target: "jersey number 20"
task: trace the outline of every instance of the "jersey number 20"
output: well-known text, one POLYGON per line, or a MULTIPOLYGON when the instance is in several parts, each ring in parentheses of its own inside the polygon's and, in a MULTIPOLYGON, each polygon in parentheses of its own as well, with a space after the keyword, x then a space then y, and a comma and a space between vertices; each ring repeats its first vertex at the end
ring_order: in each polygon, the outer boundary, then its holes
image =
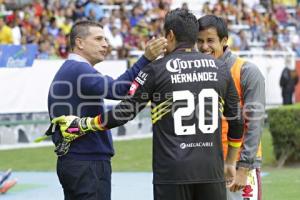
MULTIPOLYGON (((214 133, 218 126, 218 93, 213 89, 202 89, 198 95, 198 100, 199 112, 197 116, 198 122, 198 127, 202 133, 208 134, 209 133, 214 133), (212 98, 212 111, 211 115, 212 117, 212 121, 210 125, 205 124, 205 98, 212 98)), ((191 125, 182 125, 182 117, 191 115, 195 110, 195 99, 193 93, 188 90, 181 91, 173 91, 173 102, 180 100, 187 100, 187 107, 181 107, 176 110, 173 115, 174 119, 174 126, 175 134, 180 135, 189 135, 196 134, 196 129, 195 124, 191 125)))

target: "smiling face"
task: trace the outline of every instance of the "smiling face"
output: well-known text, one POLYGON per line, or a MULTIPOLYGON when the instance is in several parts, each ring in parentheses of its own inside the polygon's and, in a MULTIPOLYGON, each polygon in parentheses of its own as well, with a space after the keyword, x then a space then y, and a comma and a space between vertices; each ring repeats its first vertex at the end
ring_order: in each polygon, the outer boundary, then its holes
POLYGON ((220 39, 215 28, 211 27, 212 28, 209 28, 199 32, 197 42, 197 46, 199 51, 203 53, 211 55, 216 58, 220 58, 223 55, 224 51, 224 47, 226 46, 227 42, 227 37, 225 37, 222 39, 220 39))
POLYGON ((89 34, 85 37, 77 37, 76 40, 76 53, 80 54, 82 56, 86 59, 93 65, 94 65, 104 60, 105 57, 108 49, 108 44, 104 34, 103 28, 95 26, 90 26, 88 29, 89 34))

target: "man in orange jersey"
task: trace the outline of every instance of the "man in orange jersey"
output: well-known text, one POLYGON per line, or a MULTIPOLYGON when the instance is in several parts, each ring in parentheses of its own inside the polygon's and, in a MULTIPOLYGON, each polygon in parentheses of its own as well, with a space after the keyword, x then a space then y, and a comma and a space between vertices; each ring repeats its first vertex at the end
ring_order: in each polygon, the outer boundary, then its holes
MULTIPOLYGON (((265 108, 265 85, 263 76, 257 67, 253 63, 247 62, 241 58, 235 55, 231 52, 226 44, 228 39, 228 32, 226 23, 222 18, 212 15, 207 15, 202 17, 198 20, 199 24, 199 32, 197 44, 199 51, 203 53, 208 54, 225 62, 229 66, 238 92, 240 97, 240 102, 242 106, 245 119, 245 124, 243 142, 240 152, 240 156, 236 164, 237 169, 237 173, 234 185, 227 190, 227 200, 261 200, 261 178, 260 174, 261 158, 260 140, 263 127, 263 120, 265 108)), ((226 158, 227 150, 227 135, 228 125, 226 120, 223 120, 222 129, 222 138, 224 155, 226 158)))

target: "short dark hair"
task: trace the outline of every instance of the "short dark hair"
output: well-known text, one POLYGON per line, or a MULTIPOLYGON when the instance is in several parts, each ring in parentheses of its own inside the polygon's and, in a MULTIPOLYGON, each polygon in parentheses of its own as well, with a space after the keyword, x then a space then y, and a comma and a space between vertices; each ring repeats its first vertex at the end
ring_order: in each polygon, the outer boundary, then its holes
POLYGON ((215 28, 217 32, 217 34, 220 40, 221 40, 226 37, 228 38, 228 30, 227 25, 225 21, 222 17, 220 17, 213 15, 206 15, 198 19, 199 27, 199 31, 201 31, 205 30, 209 28, 215 28))
POLYGON ((82 38, 86 37, 90 34, 89 29, 89 27, 98 27, 103 28, 101 24, 95 21, 87 20, 82 20, 77 22, 72 26, 70 34, 70 46, 72 50, 73 50, 75 46, 75 42, 76 38, 80 37, 82 38))
POLYGON ((182 42, 190 44, 195 44, 197 40, 198 32, 198 24, 197 19, 189 10, 180 8, 177 8, 168 12, 165 18, 164 29, 167 35, 171 29, 172 30, 175 36, 177 42, 182 42))

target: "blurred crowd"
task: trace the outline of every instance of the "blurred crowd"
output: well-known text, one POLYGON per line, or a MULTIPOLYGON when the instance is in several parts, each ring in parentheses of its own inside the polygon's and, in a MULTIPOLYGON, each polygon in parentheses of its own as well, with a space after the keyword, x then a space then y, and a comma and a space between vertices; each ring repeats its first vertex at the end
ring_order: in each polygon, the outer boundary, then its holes
MULTIPOLYGON (((7 0, 0 0, 0 44, 29 44, 34 43, 38 45, 39 51, 37 58, 42 59, 47 59, 66 58, 69 52, 68 37, 72 26, 76 21, 86 19, 99 21, 103 25, 105 33, 110 44, 109 59, 126 58, 131 52, 143 50, 147 41, 154 36, 161 36, 163 33, 163 19, 165 15, 170 9, 172 4, 172 0, 28 0, 27 3, 17 6, 11 6, 7 0)), ((192 9, 198 17, 207 14, 212 14, 223 16, 228 22, 230 29, 229 45, 234 50, 249 50, 253 48, 258 48, 270 50, 286 50, 286 48, 292 48, 300 57, 300 39, 299 35, 300 23, 300 6, 292 7, 288 8, 280 5, 266 4, 258 4, 250 5, 240 0, 228 0, 215 3, 206 2, 198 9, 193 7, 192 9)), ((184 3, 180 6, 188 8, 188 4, 184 3)))
POLYGON ((212 6, 208 1, 203 5, 202 14, 212 14, 220 16, 226 19, 230 29, 230 36, 229 44, 233 50, 249 50, 252 48, 260 48, 266 50, 288 50, 285 48, 289 48, 297 52, 298 56, 300 56, 300 40, 299 36, 300 24, 300 5, 292 7, 286 7, 282 5, 273 3, 269 1, 265 4, 252 4, 252 7, 242 1, 235 0, 237 1, 220 1, 212 6))

